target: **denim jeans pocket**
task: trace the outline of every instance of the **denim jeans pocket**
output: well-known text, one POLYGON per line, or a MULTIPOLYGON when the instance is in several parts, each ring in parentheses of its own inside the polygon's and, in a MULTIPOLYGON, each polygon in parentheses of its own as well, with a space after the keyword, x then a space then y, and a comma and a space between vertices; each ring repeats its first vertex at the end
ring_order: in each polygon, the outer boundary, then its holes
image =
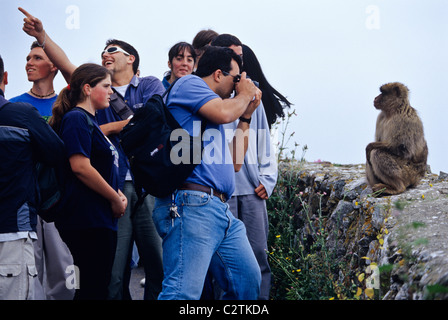
POLYGON ((209 203, 211 199, 211 196, 205 192, 188 190, 183 190, 178 193, 178 200, 181 206, 203 206, 209 203))

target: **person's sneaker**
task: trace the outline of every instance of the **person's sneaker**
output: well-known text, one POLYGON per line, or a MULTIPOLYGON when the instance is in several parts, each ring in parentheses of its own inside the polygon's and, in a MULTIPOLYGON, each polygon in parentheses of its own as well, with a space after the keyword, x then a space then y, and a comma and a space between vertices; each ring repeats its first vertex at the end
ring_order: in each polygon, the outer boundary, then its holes
POLYGON ((144 287, 145 285, 145 278, 143 278, 140 282, 141 287, 144 287))

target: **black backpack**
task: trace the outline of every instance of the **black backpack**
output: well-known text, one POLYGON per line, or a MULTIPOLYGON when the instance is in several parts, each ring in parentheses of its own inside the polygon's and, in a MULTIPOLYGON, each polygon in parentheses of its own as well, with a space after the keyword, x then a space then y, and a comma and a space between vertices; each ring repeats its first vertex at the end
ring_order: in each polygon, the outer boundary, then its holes
MULTIPOLYGON (((202 121, 200 137, 193 138, 180 126, 164 103, 164 98, 175 84, 173 83, 163 96, 155 94, 140 108, 136 111, 132 119, 123 129, 120 135, 120 143, 129 160, 131 171, 133 175, 137 194, 141 203, 144 197, 148 194, 161 198, 169 196, 188 178, 202 157, 203 144, 200 138, 205 129, 206 121, 202 121), (180 141, 170 141, 171 134, 175 129, 184 130, 187 141, 181 140, 185 149, 189 149, 189 161, 173 164, 170 157, 173 147, 180 141), (197 150, 202 151, 197 155, 197 150)), ((182 158, 182 153, 177 155, 182 158)))
MULTIPOLYGON (((73 172, 72 172, 68 158, 64 157, 64 163, 57 166, 52 166, 39 162, 36 164, 37 184, 39 198, 37 212, 46 222, 54 222, 66 215, 70 212, 72 198, 71 195, 74 187, 76 183, 79 183, 73 172)), ((93 123, 89 116, 86 114, 87 121, 89 126, 90 133, 92 134, 94 129, 93 123)), ((85 111, 79 108, 80 110, 85 111)))

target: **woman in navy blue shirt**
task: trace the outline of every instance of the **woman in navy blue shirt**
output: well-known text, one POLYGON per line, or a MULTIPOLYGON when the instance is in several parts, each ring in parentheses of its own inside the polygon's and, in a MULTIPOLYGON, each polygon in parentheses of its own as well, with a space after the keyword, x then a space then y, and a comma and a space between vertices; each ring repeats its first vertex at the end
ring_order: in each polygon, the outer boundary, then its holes
POLYGON ((62 238, 69 248, 73 256, 75 266, 79 269, 80 282, 75 295, 75 299, 98 299, 107 300, 109 283, 116 245, 117 219, 123 215, 127 204, 127 199, 118 188, 118 153, 113 145, 99 128, 95 118, 96 111, 108 107, 112 92, 110 71, 103 67, 95 64, 84 64, 77 68, 72 75, 69 86, 62 90, 53 108, 53 115, 50 120, 50 124, 63 140, 71 168, 77 178, 77 182, 73 192, 74 203, 69 214, 65 215, 64 219, 55 223, 62 238))

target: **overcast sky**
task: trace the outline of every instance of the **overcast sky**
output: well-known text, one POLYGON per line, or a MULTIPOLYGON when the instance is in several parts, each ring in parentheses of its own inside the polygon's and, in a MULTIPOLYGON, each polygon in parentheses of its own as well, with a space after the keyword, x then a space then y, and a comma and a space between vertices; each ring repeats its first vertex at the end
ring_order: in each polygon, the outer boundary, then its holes
MULTIPOLYGON (((292 141, 309 148, 304 158, 309 161, 321 160, 341 164, 365 163, 365 146, 373 140, 377 111, 373 106, 373 100, 383 83, 398 81, 406 84, 410 90, 411 105, 418 110, 424 124, 429 150, 429 162, 433 172, 448 171, 448 120, 447 99, 448 83, 448 0, 307 0, 225 0, 165 1, 109 0, 9 1, 1 0, 2 17, 0 21, 0 52, 5 62, 10 82, 6 89, 6 97, 10 98, 29 90, 31 86, 25 75, 25 61, 32 39, 22 31, 23 15, 16 9, 19 5, 42 20, 48 33, 66 52, 74 64, 79 65, 86 62, 100 63, 100 54, 109 38, 121 39, 135 46, 141 57, 141 75, 152 75, 161 78, 167 69, 168 51, 172 45, 180 41, 191 42, 198 31, 209 28, 221 33, 232 33, 255 51, 270 83, 293 102, 297 115, 293 117, 288 134, 295 132, 292 141)), ((65 85, 62 75, 57 75, 55 90, 59 91, 65 85)))

